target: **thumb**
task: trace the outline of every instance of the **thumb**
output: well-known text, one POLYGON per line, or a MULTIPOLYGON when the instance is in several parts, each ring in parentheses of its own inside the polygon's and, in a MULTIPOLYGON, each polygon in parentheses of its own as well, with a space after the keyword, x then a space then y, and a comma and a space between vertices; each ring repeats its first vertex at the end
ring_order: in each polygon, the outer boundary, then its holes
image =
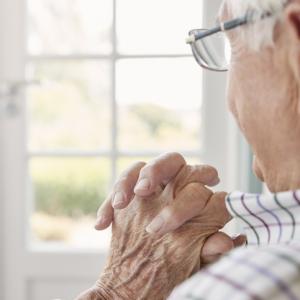
POLYGON ((237 247, 238 247, 242 246, 246 244, 246 237, 243 235, 239 235, 233 238, 222 232, 217 232, 209 237, 206 241, 202 249, 201 258, 201 262, 204 264, 208 264, 212 263, 216 261, 223 255, 237 247))
POLYGON ((246 245, 247 243, 247 239, 245 235, 241 234, 239 235, 238 235, 232 238, 232 240, 234 244, 234 248, 240 247, 246 245))

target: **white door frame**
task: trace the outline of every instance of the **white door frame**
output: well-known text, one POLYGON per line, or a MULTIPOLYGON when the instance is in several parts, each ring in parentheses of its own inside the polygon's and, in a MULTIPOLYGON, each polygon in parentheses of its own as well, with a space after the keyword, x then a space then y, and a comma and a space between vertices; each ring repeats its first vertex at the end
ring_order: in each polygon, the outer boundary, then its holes
MULTIPOLYGON (((21 116, 14 118, 7 118, 2 115, 0 119, 0 172, 1 184, 0 197, 2 204, 1 216, 3 232, 3 245, 2 249, 3 261, 3 278, 2 299, 21 299, 24 294, 24 286, 21 279, 22 273, 17 271, 18 267, 22 270, 23 259, 19 254, 24 246, 23 223, 23 216, 22 212, 24 208, 23 196, 25 192, 23 180, 24 176, 24 149, 25 137, 20 135, 20 127, 24 126, 24 120, 21 116), (9 234, 10 230, 13 234, 9 234)), ((22 79, 24 75, 24 49, 23 36, 20 31, 24 28, 24 1, 20 0, 1 0, 0 5, 0 39, 1 43, 0 52, 0 80, 10 80, 14 81, 22 79)), ((23 104, 19 109, 24 109, 23 104)))

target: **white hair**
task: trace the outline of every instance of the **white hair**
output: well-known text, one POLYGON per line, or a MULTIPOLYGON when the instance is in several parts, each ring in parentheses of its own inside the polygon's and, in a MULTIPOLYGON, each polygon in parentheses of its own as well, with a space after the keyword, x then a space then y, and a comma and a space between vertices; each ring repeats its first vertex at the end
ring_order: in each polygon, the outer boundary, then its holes
POLYGON ((250 11, 255 13, 252 16, 254 22, 247 26, 243 26, 239 30, 243 39, 251 49, 258 50, 264 46, 273 45, 273 34, 275 26, 278 22, 282 20, 282 15, 283 9, 285 5, 289 0, 227 0, 227 6, 232 17, 235 18, 241 17, 245 15, 250 11), (267 12, 272 13, 272 17, 267 17, 260 21, 257 21, 262 18, 260 17, 267 12))

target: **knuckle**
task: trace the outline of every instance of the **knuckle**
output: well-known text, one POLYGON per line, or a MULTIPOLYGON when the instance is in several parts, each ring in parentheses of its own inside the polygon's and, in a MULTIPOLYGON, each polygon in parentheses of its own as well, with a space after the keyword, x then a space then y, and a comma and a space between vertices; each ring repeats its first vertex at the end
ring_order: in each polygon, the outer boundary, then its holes
POLYGON ((209 165, 203 165, 200 167, 200 171, 203 173, 207 173, 206 174, 209 178, 213 179, 217 177, 218 177, 218 171, 213 167, 209 165))
POLYGON ((157 157, 154 161, 160 162, 164 164, 165 164, 166 162, 171 163, 169 162, 181 165, 185 165, 186 163, 185 159, 184 158, 180 153, 176 152, 167 152, 157 157))
POLYGON ((180 162, 185 163, 185 159, 184 158, 180 153, 176 152, 168 152, 166 155, 166 157, 170 159, 171 160, 177 161, 180 162))
POLYGON ((203 173, 199 167, 200 166, 195 166, 187 165, 185 168, 186 172, 188 175, 188 179, 192 180, 191 181, 196 178, 197 180, 200 176, 201 179, 201 176, 203 173))
POLYGON ((197 183, 190 183, 187 187, 189 193, 192 198, 197 197, 197 198, 199 197, 208 198, 212 196, 213 192, 201 184, 197 183))
POLYGON ((217 170, 215 168, 208 165, 192 165, 194 166, 190 166, 187 170, 190 181, 196 181, 205 185, 210 185, 208 186, 215 185, 217 182, 219 177, 218 174, 217 170))
POLYGON ((162 172, 162 165, 158 163, 155 163, 157 164, 153 164, 152 166, 149 166, 148 173, 150 177, 152 177, 156 176, 162 172))
POLYGON ((149 176, 151 177, 156 176, 162 172, 167 164, 174 163, 183 165, 186 164, 184 157, 179 153, 177 152, 169 152, 164 154, 163 154, 154 159, 150 162, 142 167, 140 174, 143 178, 145 176, 149 176))
POLYGON ((174 212, 176 211, 173 212, 172 222, 174 225, 174 227, 178 227, 179 226, 183 223, 183 219, 180 213, 178 211, 174 212))

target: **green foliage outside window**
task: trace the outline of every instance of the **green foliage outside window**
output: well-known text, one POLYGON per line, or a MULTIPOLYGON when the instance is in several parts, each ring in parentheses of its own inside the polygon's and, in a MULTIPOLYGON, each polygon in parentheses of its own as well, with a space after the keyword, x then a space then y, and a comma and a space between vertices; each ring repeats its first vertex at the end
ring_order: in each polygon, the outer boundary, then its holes
POLYGON ((107 160, 83 159, 45 159, 32 162, 32 176, 35 201, 35 211, 44 213, 55 216, 65 216, 74 218, 81 217, 85 215, 95 215, 97 209, 104 199, 105 199, 108 187, 108 182, 110 179, 109 163, 107 160))

